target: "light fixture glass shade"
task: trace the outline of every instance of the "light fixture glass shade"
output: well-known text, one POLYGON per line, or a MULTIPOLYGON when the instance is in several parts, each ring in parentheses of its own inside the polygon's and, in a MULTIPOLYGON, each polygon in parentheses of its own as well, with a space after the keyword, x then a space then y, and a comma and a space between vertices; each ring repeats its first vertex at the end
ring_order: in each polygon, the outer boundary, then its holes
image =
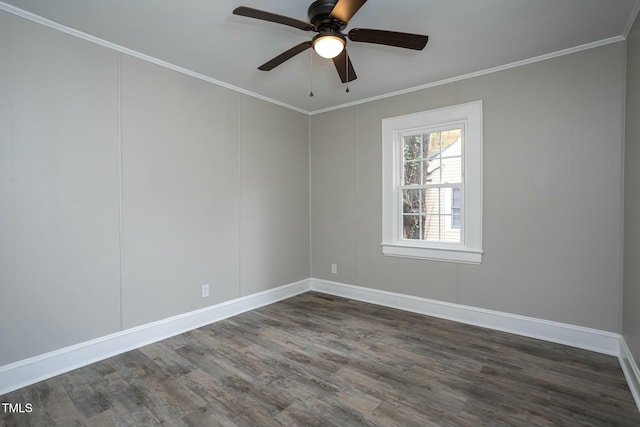
POLYGON ((339 37, 333 36, 321 36, 316 39, 313 44, 314 50, 321 56, 329 59, 333 58, 337 56, 341 53, 345 46, 345 41, 339 37))

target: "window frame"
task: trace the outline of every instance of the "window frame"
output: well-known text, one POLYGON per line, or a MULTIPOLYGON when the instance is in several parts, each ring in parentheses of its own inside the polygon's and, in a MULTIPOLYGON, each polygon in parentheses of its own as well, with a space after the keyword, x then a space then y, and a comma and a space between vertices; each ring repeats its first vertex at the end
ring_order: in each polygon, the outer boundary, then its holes
POLYGON ((382 247, 383 255, 463 263, 480 264, 482 259, 482 100, 461 104, 395 117, 382 119, 382 158, 383 162, 382 221, 382 247), (463 125, 462 157, 463 171, 460 221, 461 239, 460 243, 437 242, 422 240, 410 240, 402 238, 402 195, 404 158, 403 151, 403 137, 413 132, 417 133, 433 129, 444 129, 453 125, 463 125))

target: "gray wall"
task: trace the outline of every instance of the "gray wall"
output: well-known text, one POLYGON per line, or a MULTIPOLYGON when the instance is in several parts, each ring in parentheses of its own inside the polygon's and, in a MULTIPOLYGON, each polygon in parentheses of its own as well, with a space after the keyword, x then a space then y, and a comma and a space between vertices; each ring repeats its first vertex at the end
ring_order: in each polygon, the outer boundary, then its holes
POLYGON ((615 44, 390 98, 311 116, 311 231, 312 276, 367 287, 617 332, 621 332, 622 264, 622 129, 625 44, 615 44), (384 257, 381 252, 381 119, 474 100, 484 101, 484 178, 483 243, 485 254, 480 266, 384 257), (331 274, 330 264, 338 264, 338 275, 331 274))
POLYGON ((0 228, 0 365, 174 315, 309 277, 308 116, 138 60, 0 11, 0 228), (210 283, 210 298, 202 299, 199 292, 203 283, 210 283))
MULTIPOLYGON (((433 88, 312 116, 310 120, 304 115, 126 56, 0 11, 0 307, 1 365, 138 325, 309 277, 314 277, 618 332, 622 331, 622 122, 624 98, 625 44, 619 43, 433 88), (478 266, 382 257, 380 248, 381 220, 381 119, 479 99, 484 100, 484 261, 478 266), (199 287, 205 282, 211 285, 211 297, 202 300, 199 287), (338 275, 331 274, 330 264, 338 264, 338 275)), ((640 292, 637 254, 640 174, 634 171, 640 152, 638 124, 631 120, 638 112, 638 25, 628 41, 626 174, 625 305, 624 334, 637 359, 640 355, 640 292)))
POLYGON ((640 361, 640 167, 640 119, 640 54, 640 20, 637 20, 627 40, 626 125, 625 164, 624 259, 624 320, 623 335, 636 361, 640 361))
POLYGON ((308 117, 284 108, 280 108, 254 98, 243 96, 241 100, 240 142, 241 148, 241 185, 242 203, 240 241, 242 249, 240 259, 241 296, 248 295, 280 285, 308 278, 310 269, 309 244, 309 176, 308 117))

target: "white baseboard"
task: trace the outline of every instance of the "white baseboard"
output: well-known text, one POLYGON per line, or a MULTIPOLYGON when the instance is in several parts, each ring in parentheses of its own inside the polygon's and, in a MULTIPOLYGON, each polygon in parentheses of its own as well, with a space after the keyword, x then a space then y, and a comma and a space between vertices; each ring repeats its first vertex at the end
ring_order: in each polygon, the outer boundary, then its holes
POLYGON ((0 367, 0 395, 55 376, 152 343, 264 306, 309 291, 309 279, 301 281, 200 309, 122 331, 9 364, 0 367))
POLYGON ((633 396, 640 410, 640 371, 623 337, 615 333, 523 316, 396 293, 319 279, 311 278, 262 292, 122 331, 6 365, 0 367, 0 395, 78 368, 239 314, 312 290, 328 294, 459 322, 571 346, 618 357, 633 396))
POLYGON ((551 321, 468 306, 423 298, 313 278, 311 278, 311 289, 325 293, 426 315, 478 326, 557 343, 615 356, 620 355, 620 334, 551 321))
POLYGON ((632 395, 638 408, 640 409, 640 370, 623 336, 620 341, 620 353, 619 358, 622 369, 624 373, 632 395))

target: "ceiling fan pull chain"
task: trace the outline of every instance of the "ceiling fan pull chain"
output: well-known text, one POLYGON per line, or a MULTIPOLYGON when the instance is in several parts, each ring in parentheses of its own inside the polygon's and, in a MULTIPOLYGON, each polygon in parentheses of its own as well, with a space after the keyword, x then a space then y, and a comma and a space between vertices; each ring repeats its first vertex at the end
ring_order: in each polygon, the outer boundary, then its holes
POLYGON ((350 93, 349 86, 349 59, 348 54, 345 54, 345 59, 346 77, 346 84, 347 84, 345 93, 350 93))
POLYGON ((309 67, 310 73, 310 91, 309 96, 312 97, 314 96, 313 89, 313 51, 310 51, 310 69, 309 67))

